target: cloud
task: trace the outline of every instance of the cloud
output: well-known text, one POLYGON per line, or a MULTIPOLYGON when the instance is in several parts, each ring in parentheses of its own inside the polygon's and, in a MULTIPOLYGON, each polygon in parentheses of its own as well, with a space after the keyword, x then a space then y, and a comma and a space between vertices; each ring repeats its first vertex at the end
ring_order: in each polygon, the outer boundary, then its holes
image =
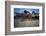
POLYGON ((25 8, 14 8, 14 12, 19 13, 23 13, 25 9, 26 10, 30 12, 31 14, 33 10, 34 11, 36 11, 34 12, 39 13, 39 9, 35 9, 25 8))

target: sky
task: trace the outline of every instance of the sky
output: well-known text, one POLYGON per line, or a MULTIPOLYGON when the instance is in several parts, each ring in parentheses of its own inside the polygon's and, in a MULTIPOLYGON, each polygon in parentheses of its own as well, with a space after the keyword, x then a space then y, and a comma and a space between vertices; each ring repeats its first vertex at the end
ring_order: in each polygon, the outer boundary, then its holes
POLYGON ((39 13, 39 9, 34 8, 36 9, 30 8, 14 8, 14 12, 17 13, 24 13, 24 10, 26 10, 30 12, 31 14, 33 10, 34 11, 36 12, 34 13, 39 13))

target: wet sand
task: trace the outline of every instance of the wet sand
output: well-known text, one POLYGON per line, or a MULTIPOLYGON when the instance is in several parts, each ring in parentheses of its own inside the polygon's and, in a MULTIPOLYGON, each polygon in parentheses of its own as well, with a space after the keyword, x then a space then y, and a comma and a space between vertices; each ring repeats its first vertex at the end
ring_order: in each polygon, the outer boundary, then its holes
POLYGON ((23 19, 19 18, 21 19, 14 19, 14 27, 35 27, 39 26, 39 20, 35 19, 36 20, 33 20, 29 19, 31 20, 27 19, 23 19))

